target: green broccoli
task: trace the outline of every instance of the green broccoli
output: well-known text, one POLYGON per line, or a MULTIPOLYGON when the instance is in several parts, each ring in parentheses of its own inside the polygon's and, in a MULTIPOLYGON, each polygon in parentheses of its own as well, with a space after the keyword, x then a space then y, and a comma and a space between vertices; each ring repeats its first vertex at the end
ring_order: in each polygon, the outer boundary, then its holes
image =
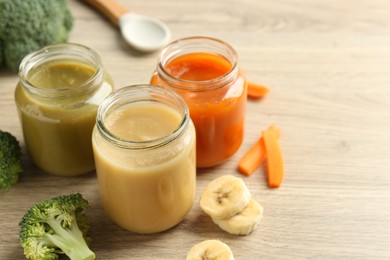
POLYGON ((89 207, 88 201, 83 198, 81 194, 77 193, 45 200, 32 206, 25 214, 19 224, 20 228, 20 233, 19 233, 21 245, 23 247, 25 256, 30 259, 42 260, 51 259, 58 259, 58 254, 66 254, 71 260, 84 260, 95 259, 95 254, 89 248, 87 244, 85 235, 89 227, 84 210, 89 207))
POLYGON ((8 68, 15 72, 19 69, 19 65, 23 57, 29 53, 47 45, 66 42, 73 23, 73 18, 67 4, 67 0, 0 0, 0 41, 2 41, 2 49, 1 49, 3 61, 8 68))
POLYGON ((12 187, 16 183, 17 183, 19 179, 19 175, 22 171, 21 158, 21 148, 19 143, 17 139, 11 134, 0 130, 0 189, 8 189, 12 187))

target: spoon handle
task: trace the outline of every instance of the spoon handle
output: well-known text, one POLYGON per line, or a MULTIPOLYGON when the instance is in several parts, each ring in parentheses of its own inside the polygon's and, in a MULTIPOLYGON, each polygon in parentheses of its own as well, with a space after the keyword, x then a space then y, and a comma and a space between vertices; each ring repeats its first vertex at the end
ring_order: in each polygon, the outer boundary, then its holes
POLYGON ((119 4, 114 0, 81 0, 83 1, 95 8, 108 18, 110 22, 116 26, 119 26, 119 18, 126 13, 130 11, 129 9, 119 4))

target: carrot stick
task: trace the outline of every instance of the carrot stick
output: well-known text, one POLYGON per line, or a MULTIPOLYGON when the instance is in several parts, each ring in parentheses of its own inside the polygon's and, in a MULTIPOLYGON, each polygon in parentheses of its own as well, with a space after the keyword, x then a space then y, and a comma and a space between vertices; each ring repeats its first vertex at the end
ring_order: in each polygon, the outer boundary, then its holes
POLYGON ((277 188, 281 185, 284 175, 284 167, 283 158, 280 145, 279 144, 277 138, 273 132, 268 129, 262 132, 264 141, 265 148, 267 156, 268 183, 268 186, 272 188, 277 188))
POLYGON ((248 82, 248 89, 247 94, 248 98, 254 99, 258 99, 263 97, 269 92, 269 88, 265 86, 251 82, 248 82))
MULTIPOLYGON (((265 149, 263 137, 261 137, 244 155, 239 162, 238 169, 240 172, 248 176, 252 174, 264 161, 266 157, 266 151, 265 149)), ((275 135, 277 139, 279 139, 281 134, 279 127, 275 126, 276 125, 272 125, 268 127, 268 130, 273 132, 275 135)))

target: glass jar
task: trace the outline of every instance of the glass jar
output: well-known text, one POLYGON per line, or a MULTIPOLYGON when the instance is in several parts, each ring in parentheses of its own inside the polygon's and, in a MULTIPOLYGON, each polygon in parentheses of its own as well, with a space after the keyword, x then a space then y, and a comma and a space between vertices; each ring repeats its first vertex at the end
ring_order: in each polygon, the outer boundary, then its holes
POLYGON ((197 167, 208 167, 218 165, 234 154, 240 146, 243 140, 245 111, 247 87, 247 81, 242 71, 239 67, 237 53, 231 46, 224 42, 213 38, 205 37, 191 37, 177 40, 168 45, 160 54, 156 70, 151 79, 151 84, 162 86, 175 91, 183 97, 189 107, 192 120, 196 128, 197 144, 197 167))
POLYGON ((138 233, 155 233, 171 228, 180 222, 187 214, 192 207, 196 184, 195 145, 195 130, 189 115, 188 107, 180 96, 170 90, 160 87, 148 85, 136 85, 120 89, 108 97, 99 108, 96 125, 93 134, 93 147, 100 195, 104 209, 113 221, 127 230, 138 233))
POLYGON ((104 69, 100 57, 95 51, 85 46, 68 43, 48 46, 26 56, 20 64, 19 79, 15 92, 15 100, 26 146, 29 154, 34 163, 43 170, 54 175, 67 176, 73 176, 91 172, 94 168, 94 164, 91 137, 96 118, 97 109, 103 99, 113 91, 113 84, 111 76, 104 69))

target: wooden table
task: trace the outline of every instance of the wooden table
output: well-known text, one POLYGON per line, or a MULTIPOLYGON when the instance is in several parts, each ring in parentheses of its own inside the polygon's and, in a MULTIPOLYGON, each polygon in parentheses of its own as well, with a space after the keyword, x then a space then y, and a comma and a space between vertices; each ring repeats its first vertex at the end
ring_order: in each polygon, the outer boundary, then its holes
MULTIPOLYGON (((14 134, 21 142, 24 151, 23 162, 25 169, 18 184, 8 191, 0 191, 0 259, 24 259, 18 239, 18 223, 26 209, 38 201, 62 194, 81 192, 91 205, 87 213, 91 222, 90 236, 93 240, 92 248, 99 259, 184 259, 189 249, 196 243, 206 239, 220 239, 229 245, 237 259, 390 259, 390 0, 317 0, 266 1, 250 0, 183 0, 179 1, 139 0, 128 1, 122 0, 122 4, 140 13, 157 17, 167 23, 172 31, 173 39, 196 35, 205 35, 219 38, 231 44, 238 52, 241 65, 250 80, 268 85, 272 90, 264 100, 248 102, 244 143, 236 154, 223 165, 198 172, 196 200, 191 211, 182 223, 169 231, 152 235, 133 234, 118 227, 105 214, 100 203, 95 173, 73 178, 63 178, 45 174, 33 165, 26 153, 13 97, 17 76, 3 70, 0 74, 0 128, 14 134), (222 231, 200 210, 198 201, 202 190, 209 181, 226 173, 243 178, 254 198, 264 206, 265 212, 258 229, 249 236, 233 236, 222 231), (267 187, 264 167, 248 177, 239 174, 236 169, 239 159, 259 137, 262 130, 272 123, 279 125, 282 130, 281 144, 285 161, 285 178, 281 188, 272 190, 267 187)), ((113 77, 117 88, 132 84, 148 82, 156 63, 158 53, 142 54, 135 52, 125 44, 116 28, 96 12, 79 1, 68 0, 75 19, 70 41, 86 45, 94 49, 101 55, 104 65, 113 77)))

